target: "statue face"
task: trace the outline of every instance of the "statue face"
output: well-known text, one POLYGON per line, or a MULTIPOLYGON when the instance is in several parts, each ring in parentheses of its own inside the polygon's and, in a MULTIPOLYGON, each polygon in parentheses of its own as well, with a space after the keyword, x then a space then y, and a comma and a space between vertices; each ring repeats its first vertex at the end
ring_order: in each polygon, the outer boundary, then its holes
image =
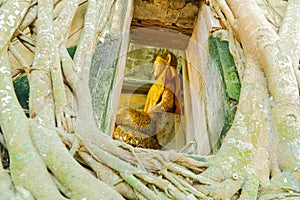
POLYGON ((152 73, 155 79, 157 79, 162 72, 166 66, 166 65, 161 63, 156 60, 155 61, 152 69, 152 73))

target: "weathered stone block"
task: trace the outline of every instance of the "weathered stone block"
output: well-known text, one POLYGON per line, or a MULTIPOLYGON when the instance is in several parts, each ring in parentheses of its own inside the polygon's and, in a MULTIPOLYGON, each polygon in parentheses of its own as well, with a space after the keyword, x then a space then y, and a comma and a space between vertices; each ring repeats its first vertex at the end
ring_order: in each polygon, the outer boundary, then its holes
POLYGON ((188 47, 186 51, 189 69, 189 76, 191 91, 191 99, 193 107, 193 113, 195 137, 196 146, 194 148, 194 153, 207 154, 212 152, 218 142, 224 124, 225 116, 224 103, 226 98, 222 84, 222 79, 218 70, 218 67, 211 62, 208 46, 208 39, 210 35, 210 31, 213 27, 220 26, 207 5, 202 4, 199 12, 198 17, 194 31, 188 47))

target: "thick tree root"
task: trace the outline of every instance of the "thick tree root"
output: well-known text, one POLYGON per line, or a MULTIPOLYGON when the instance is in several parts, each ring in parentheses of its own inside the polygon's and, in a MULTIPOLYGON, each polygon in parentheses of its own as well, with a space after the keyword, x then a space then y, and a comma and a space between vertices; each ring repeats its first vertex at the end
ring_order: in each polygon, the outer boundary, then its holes
POLYGON ((21 187, 15 187, 13 184, 8 170, 4 170, 2 164, 1 159, 0 162, 0 199, 21 200, 33 200, 33 198, 30 193, 30 192, 25 189, 21 187))
POLYGON ((40 126, 33 122, 32 121, 31 127, 32 137, 36 147, 43 158, 46 164, 50 170, 61 184, 70 192, 70 198, 79 199, 85 198, 92 199, 110 199, 112 200, 123 199, 120 195, 111 188, 90 174, 79 165, 79 163, 74 160, 65 147, 57 135, 55 130, 48 129, 44 127, 40 126), (55 150, 50 151, 49 147, 52 147, 55 146, 55 150))
POLYGON ((284 200, 290 199, 299 200, 300 198, 300 194, 298 193, 282 193, 278 194, 271 194, 265 195, 260 198, 261 200, 265 200, 280 199, 286 199, 284 200))

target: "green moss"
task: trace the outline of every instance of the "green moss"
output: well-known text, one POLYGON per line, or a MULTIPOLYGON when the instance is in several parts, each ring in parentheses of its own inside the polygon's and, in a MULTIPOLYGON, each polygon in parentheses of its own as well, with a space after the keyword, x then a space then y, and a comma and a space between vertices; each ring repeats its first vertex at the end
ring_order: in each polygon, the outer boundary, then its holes
POLYGON ((223 41, 217 37, 209 36, 209 52, 212 59, 213 64, 217 65, 221 74, 224 87, 226 95, 226 103, 225 107, 226 113, 226 118, 223 130, 222 131, 222 135, 226 134, 226 133, 230 128, 233 122, 236 109, 236 106, 238 103, 240 92, 241 87, 238 75, 232 55, 230 53, 228 43, 227 41, 223 41))
POLYGON ((252 152, 251 150, 245 150, 244 153, 245 156, 247 157, 251 156, 252 152))
POLYGON ((238 75, 233 58, 229 51, 228 41, 221 41, 221 39, 216 37, 211 37, 209 38, 209 42, 210 54, 214 62, 218 65, 220 72, 222 76, 225 87, 226 93, 230 99, 237 101, 238 101, 240 92, 240 83, 238 75))
POLYGON ((277 125, 277 129, 279 133, 286 143, 287 142, 292 142, 296 141, 299 136, 298 137, 299 132, 299 128, 294 126, 290 126, 285 122, 287 121, 284 121, 282 122, 277 125))
MULTIPOLYGON (((93 108, 96 120, 98 124, 100 130, 106 133, 109 129, 112 122, 112 115, 110 111, 111 108, 110 105, 112 101, 113 88, 116 84, 120 84, 119 80, 115 80, 115 76, 117 69, 119 60, 119 56, 125 56, 120 54, 120 50, 122 43, 122 34, 116 34, 117 32, 121 33, 124 25, 120 22, 120 26, 112 26, 111 21, 106 25, 110 32, 106 34, 104 42, 99 41, 93 55, 90 73, 89 85, 92 97, 93 108)), ((128 1, 124 0, 121 1, 122 7, 122 12, 118 14, 120 19, 125 19, 126 10, 128 1)))
POLYGON ((18 100, 22 108, 28 110, 29 108, 28 102, 29 100, 29 85, 27 76, 22 76, 18 78, 13 82, 15 92, 18 100))
POLYGON ((73 59, 77 48, 77 46, 78 45, 67 48, 67 50, 72 59, 73 59))

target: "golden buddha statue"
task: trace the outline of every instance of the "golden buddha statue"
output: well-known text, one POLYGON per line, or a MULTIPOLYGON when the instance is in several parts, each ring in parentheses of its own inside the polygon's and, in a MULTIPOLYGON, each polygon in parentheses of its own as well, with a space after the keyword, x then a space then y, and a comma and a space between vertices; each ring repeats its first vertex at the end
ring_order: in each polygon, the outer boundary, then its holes
POLYGON ((137 110, 130 108, 124 108, 119 110, 116 117, 116 127, 113 134, 113 138, 137 147, 160 149, 172 140, 175 134, 174 130, 174 119, 171 113, 181 114, 181 107, 179 99, 180 91, 180 79, 176 71, 177 65, 177 57, 169 51, 165 50, 156 57, 152 70, 153 75, 156 81, 151 87, 148 92, 145 105, 143 110, 137 110))

